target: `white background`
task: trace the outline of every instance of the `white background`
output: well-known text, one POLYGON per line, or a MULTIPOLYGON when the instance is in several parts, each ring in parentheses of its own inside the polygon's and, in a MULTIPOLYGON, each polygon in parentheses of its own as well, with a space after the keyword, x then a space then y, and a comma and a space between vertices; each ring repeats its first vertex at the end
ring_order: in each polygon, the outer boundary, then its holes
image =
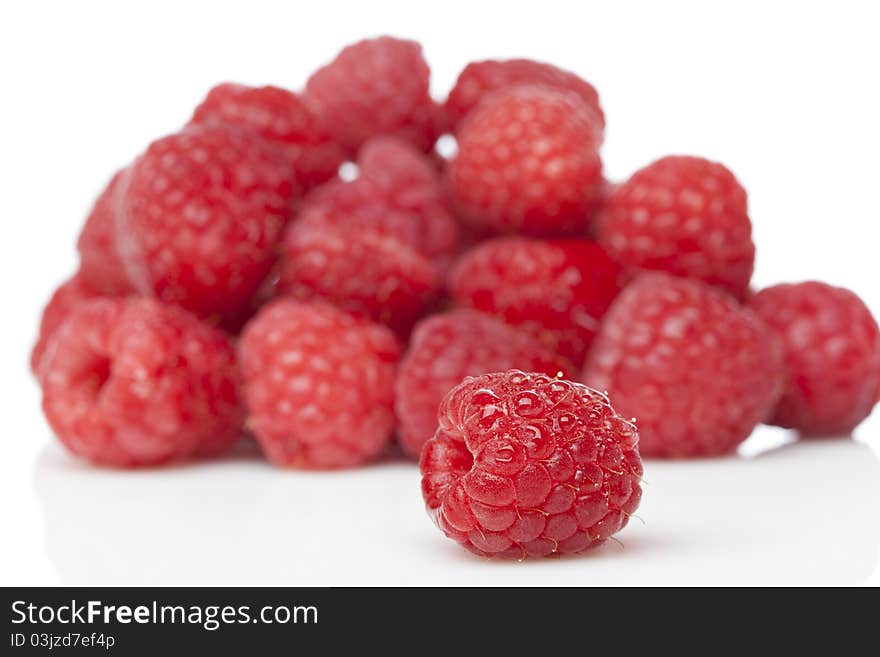
POLYGON ((709 156, 730 165, 749 191, 758 250, 757 285, 815 277, 853 288, 880 314, 880 270, 877 255, 880 215, 880 117, 878 17, 869 3, 703 3, 323 2, 3 3, 0 12, 0 201, 3 328, 0 391, 4 421, 0 457, 0 584, 241 583, 282 584, 421 584, 880 583, 877 567, 880 538, 880 411, 858 429, 857 439, 769 448, 792 439, 783 431, 761 428, 738 457, 691 463, 649 463, 642 516, 612 543, 582 558, 501 564, 474 559, 440 536, 422 511, 416 468, 400 461, 332 475, 277 471, 250 455, 218 464, 133 473, 100 472, 75 461, 55 445, 39 411, 39 394, 26 365, 41 306, 57 284, 76 268, 74 241, 90 203, 112 173, 157 137, 180 127, 209 86, 224 80, 298 87, 315 67, 356 38, 386 33, 420 39, 433 68, 433 92, 442 99, 463 64, 476 58, 521 56, 544 59, 579 72, 598 87, 608 119, 605 164, 613 180, 671 151, 709 156))

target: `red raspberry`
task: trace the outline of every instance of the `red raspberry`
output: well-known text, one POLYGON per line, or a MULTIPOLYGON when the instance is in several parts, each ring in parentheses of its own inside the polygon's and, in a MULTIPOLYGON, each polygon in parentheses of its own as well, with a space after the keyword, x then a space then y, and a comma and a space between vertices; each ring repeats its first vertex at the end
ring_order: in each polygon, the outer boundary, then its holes
POLYGON ((698 157, 670 156, 661 159, 636 172, 629 180, 613 188, 606 201, 598 226, 599 240, 617 261, 634 270, 659 270, 679 276, 694 278, 722 288, 739 298, 746 292, 753 270, 755 250, 751 237, 751 224, 747 211, 747 194, 731 172, 722 165, 698 157))
POLYGON ((291 225, 284 241, 278 292, 302 300, 326 300, 359 316, 371 318, 388 326, 405 335, 429 305, 438 287, 438 271, 431 261, 417 251, 394 237, 366 227, 334 225, 331 215, 313 213, 301 217, 291 225))
POLYGON ((106 295, 115 295, 130 292, 132 288, 127 275, 124 263, 117 250, 116 227, 119 203, 119 190, 124 187, 123 179, 128 172, 127 168, 115 174, 95 203, 78 238, 77 247, 80 257, 80 276, 95 290, 106 295))
POLYGON ((448 168, 448 180, 452 197, 464 218, 476 227, 499 232, 519 232, 537 235, 552 235, 584 233, 599 203, 604 185, 596 135, 598 127, 595 113, 574 93, 545 87, 520 86, 496 92, 482 102, 460 127, 458 134, 458 151, 448 168))
POLYGON ((454 265, 449 276, 448 286, 455 303, 498 315, 508 323, 523 328, 574 363, 581 364, 598 327, 600 320, 623 285, 622 271, 597 244, 584 240, 543 240, 513 237, 485 241, 467 252, 454 265))
POLYGON ((166 302, 178 304, 204 317, 233 318, 248 311, 252 298, 274 263, 277 244, 289 214, 295 191, 289 168, 252 136, 218 126, 191 126, 181 132, 155 141, 133 166, 124 195, 119 240, 130 278, 140 293, 151 294, 166 302))
POLYGON ((85 301, 105 296, 89 284, 80 273, 72 277, 56 289, 43 311, 39 327, 39 333, 37 342, 32 349, 30 360, 30 366, 33 373, 39 378, 42 359, 55 333, 75 308, 85 301))
POLYGON ((471 551, 486 556, 520 557, 576 553, 601 543, 623 528, 640 503, 642 470, 636 427, 617 414, 603 394, 577 383, 513 370, 466 379, 445 397, 439 411, 440 429, 426 444, 421 454, 422 491, 429 513, 442 531, 471 551))
POLYGON ((43 410, 56 435, 72 452, 99 464, 123 467, 153 465, 197 455, 215 454, 232 445, 240 435, 243 413, 237 393, 238 381, 234 351, 227 337, 186 312, 149 299, 96 299, 79 305, 59 329, 42 364, 43 410))
POLYGON ((641 436, 641 450, 644 456, 683 457, 715 455, 729 452, 749 436, 755 425, 767 418, 782 390, 782 366, 780 348, 761 321, 750 311, 738 305, 732 297, 699 282, 658 273, 643 274, 625 288, 606 315, 592 347, 583 375, 584 382, 607 393, 621 413, 636 418, 641 436))
POLYGON ((512 59, 508 60, 489 60, 470 63, 463 69, 445 103, 445 108, 453 125, 457 126, 468 113, 485 97, 495 91, 523 84, 533 84, 566 90, 576 93, 596 115, 596 125, 599 129, 598 141, 602 142, 601 133, 604 128, 605 122, 597 91, 593 86, 573 73, 547 63, 524 59, 512 59))
POLYGON ((322 129, 319 119, 295 93, 274 86, 256 87, 226 83, 214 87, 194 112, 192 123, 201 124, 221 124, 253 132, 266 140, 275 147, 280 149, 291 165, 299 183, 307 189, 333 178, 345 157, 344 150, 322 129))
POLYGON ((337 181, 322 187, 309 197, 302 210, 303 215, 313 212, 320 212, 327 215, 326 220, 340 226, 365 226, 397 238, 429 257, 445 262, 457 251, 459 236, 458 223, 449 212, 438 173, 428 158, 415 150, 405 142, 393 137, 377 137, 368 141, 361 150, 358 161, 359 175, 355 180, 348 182, 337 181))
POLYGON ((486 314, 466 309, 459 309, 427 318, 419 323, 413 333, 407 353, 401 364, 396 385, 395 408, 399 424, 399 439, 403 447, 409 454, 417 456, 423 445, 437 429, 437 410, 445 394, 465 377, 516 368, 549 374, 567 376, 573 371, 569 363, 526 333, 517 330, 486 314))
POLYGON ((354 153, 370 137, 382 134, 395 135, 405 139, 421 150, 428 151, 433 145, 438 133, 439 112, 429 93, 430 70, 422 54, 421 46, 416 42, 385 36, 358 42, 343 49, 334 60, 314 73, 307 82, 304 98, 321 118, 337 141, 354 153))
POLYGON ((280 465, 314 468, 331 468, 357 465, 375 458, 387 445, 394 427, 393 408, 393 390, 399 347, 392 333, 382 326, 358 320, 331 306, 281 299, 266 305, 245 328, 240 345, 240 360, 245 381, 245 394, 250 415, 248 423, 269 459, 280 465))
POLYGON ((781 284, 757 292, 749 305, 779 337, 784 347, 787 376, 787 386, 773 416, 772 423, 797 430, 805 435, 847 435, 871 413, 880 391, 880 330, 876 321, 860 298, 850 291, 818 282, 806 282, 798 284, 781 284))

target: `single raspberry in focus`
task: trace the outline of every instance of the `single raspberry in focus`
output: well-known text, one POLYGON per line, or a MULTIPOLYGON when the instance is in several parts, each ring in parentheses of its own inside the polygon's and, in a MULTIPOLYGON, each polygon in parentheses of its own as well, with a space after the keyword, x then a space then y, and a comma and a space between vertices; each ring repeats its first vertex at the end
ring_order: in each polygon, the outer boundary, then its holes
POLYGON ((220 126, 193 126, 154 142, 132 167, 124 195, 118 235, 120 249, 127 266, 130 279, 140 293, 153 295, 165 302, 177 304, 203 317, 233 321, 250 310, 252 299, 274 264, 277 246, 297 191, 288 165, 256 137, 220 126))
POLYGON ((43 310, 39 326, 38 339, 31 352, 30 359, 30 369, 39 378, 42 360, 55 333, 75 308, 85 301, 106 296, 86 282, 80 272, 66 281, 55 290, 46 306, 43 310))
POLYGON ((380 135, 394 135, 405 139, 422 151, 430 151, 438 134, 440 114, 429 93, 430 69, 422 54, 421 46, 417 42, 384 36, 358 42, 344 48, 335 59, 318 70, 307 81, 304 98, 337 141, 354 154, 369 137, 380 135))
POLYGON ((462 217, 475 227, 496 232, 516 232, 543 236, 582 234, 588 229, 601 200, 603 187, 602 166, 598 151, 596 115, 576 93, 544 87, 521 86, 495 92, 470 113, 458 131, 458 150, 447 171, 450 194, 462 217))
POLYGON ((395 409, 399 425, 399 441, 409 455, 418 456, 424 444, 437 430, 437 412, 444 395, 465 377, 513 369, 547 373, 551 376, 569 376, 573 370, 567 361, 526 333, 518 330, 489 315, 466 309, 459 309, 422 319, 413 332, 408 350, 401 364, 396 383, 395 409))
POLYGON ((694 278, 726 290, 741 300, 747 289, 754 266, 755 249, 751 236, 751 224, 747 210, 747 194, 732 173, 722 165, 702 158, 686 156, 669 156, 656 161, 633 174, 627 181, 614 187, 605 202, 597 227, 599 240, 614 258, 632 270, 659 270, 678 276, 694 278))
POLYGON ((467 378, 445 396, 439 411, 439 430, 423 449, 420 462, 423 495, 430 515, 446 535, 480 556, 522 557, 577 553, 603 542, 625 526, 640 503, 642 467, 638 449, 639 435, 635 426, 616 413, 604 395, 583 385, 538 374, 513 370, 467 378))
POLYGON ((394 335, 385 327, 355 318, 329 305, 281 299, 266 305, 246 326, 239 347, 239 356, 245 383, 245 393, 249 414, 248 424, 268 458, 278 465, 311 468, 337 468, 357 465, 375 458, 388 444, 394 427, 393 406, 393 388, 400 351, 394 335))
POLYGON ((238 375, 234 351, 228 337, 181 309, 165 306, 153 299, 98 299, 81 303, 59 328, 40 368, 44 413, 57 436, 71 452, 99 464, 121 467, 154 465, 198 455, 214 455, 231 446, 239 438, 244 414, 238 395, 238 375))
POLYGON ((80 257, 80 275, 87 284, 100 293, 108 295, 117 295, 132 291, 124 263, 117 249, 117 220, 119 209, 119 191, 124 188, 123 180, 129 169, 123 169, 115 174, 104 190, 97 199, 82 229, 77 242, 77 247, 80 257))
POLYGON ((582 239, 545 240, 516 237, 503 237, 483 242, 461 256, 450 271, 448 286, 455 303, 494 314, 534 335, 542 342, 580 367, 602 318, 624 284, 622 269, 595 243, 582 239))
POLYGON ((325 131, 318 118, 297 95, 287 90, 275 86, 253 87, 230 83, 214 86, 194 112, 192 124, 221 124, 253 132, 281 151, 290 164, 298 181, 305 189, 309 189, 334 177, 345 158, 345 152, 325 131))
POLYGON ((277 293, 303 301, 324 300, 357 315, 385 324, 402 335, 407 334, 418 319, 422 316, 437 294, 439 283, 439 270, 429 259, 397 238, 365 226, 334 225, 331 215, 315 213, 301 216, 288 229, 283 245, 277 293))
POLYGON ((371 139, 362 147, 357 161, 359 174, 353 181, 338 180, 323 186, 308 197, 301 210, 301 216, 318 212, 326 215, 325 220, 341 227, 366 227, 398 239, 440 263, 446 263, 457 250, 459 241, 458 223, 449 211, 439 175, 429 158, 398 138, 384 136, 371 139))
POLYGON ((752 298, 749 305, 780 339, 784 349, 787 380, 786 388, 771 419, 773 424, 798 430, 802 435, 847 435, 871 413, 880 391, 880 330, 877 322, 861 299, 851 291, 819 282, 811 281, 797 284, 782 284, 763 289, 752 298))
POLYGON ((596 115, 595 125, 599 131, 597 139, 601 144, 605 123, 604 114, 601 108, 597 91, 592 85, 573 73, 547 63, 524 59, 511 59, 509 60, 488 60, 469 63, 461 72, 445 103, 445 108, 453 126, 457 126, 472 109, 478 105, 481 100, 495 91, 525 84, 539 85, 566 90, 576 93, 596 115))
POLYGON ((674 458, 717 455, 733 451, 772 410, 782 391, 783 372, 781 350, 766 327, 754 313, 740 306, 730 295, 699 282, 659 273, 645 273, 629 284, 618 297, 605 317, 590 352, 583 375, 583 382, 607 393, 621 413, 636 419, 641 437, 640 449, 643 455, 674 458))

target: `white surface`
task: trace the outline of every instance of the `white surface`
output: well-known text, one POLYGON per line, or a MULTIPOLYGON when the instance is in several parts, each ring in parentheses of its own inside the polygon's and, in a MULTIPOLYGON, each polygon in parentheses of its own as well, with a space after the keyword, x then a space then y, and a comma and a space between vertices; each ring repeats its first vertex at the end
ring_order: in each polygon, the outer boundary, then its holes
POLYGON ((687 152, 717 158, 730 166, 748 188, 759 253, 756 285, 815 277, 853 288, 880 314, 878 163, 880 99, 876 78, 878 16, 868 3, 833 3, 823 11, 801 3, 736 3, 723 13, 709 3, 434 3, 323 3, 200 4, 166 3, 4 3, 0 9, 0 52, 3 98, 0 108, 0 212, 5 232, 0 240, 4 309, 0 390, 5 425, 0 472, 0 584, 119 583, 425 584, 880 583, 877 567, 880 538, 880 412, 858 428, 858 440, 802 444, 761 451, 787 437, 785 432, 762 428, 747 445, 748 457, 689 463, 649 463, 641 518, 619 535, 623 548, 612 543, 584 557, 519 564, 487 563, 469 556, 438 534, 422 511, 415 467, 395 462, 333 475, 280 472, 250 457, 221 463, 131 474, 96 471, 71 459, 55 445, 39 411, 39 396, 25 365, 40 308, 54 287, 75 268, 74 240, 92 199, 112 173, 154 138, 179 126, 211 84, 224 80, 297 86, 318 65, 351 39, 386 32, 420 39, 433 68, 435 93, 442 96, 466 61, 492 56, 534 56, 576 70, 598 86, 607 115, 606 170, 615 179, 667 152, 687 152))

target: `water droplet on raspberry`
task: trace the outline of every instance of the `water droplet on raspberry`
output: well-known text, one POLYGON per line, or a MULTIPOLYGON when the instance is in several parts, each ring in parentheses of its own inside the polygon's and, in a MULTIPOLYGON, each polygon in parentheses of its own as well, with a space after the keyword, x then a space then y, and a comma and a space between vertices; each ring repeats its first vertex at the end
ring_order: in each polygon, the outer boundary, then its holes
POLYGON ((527 391, 519 394, 514 401, 514 407, 517 414, 522 417, 536 417, 542 414, 544 410, 544 405, 540 397, 534 392, 527 391))

